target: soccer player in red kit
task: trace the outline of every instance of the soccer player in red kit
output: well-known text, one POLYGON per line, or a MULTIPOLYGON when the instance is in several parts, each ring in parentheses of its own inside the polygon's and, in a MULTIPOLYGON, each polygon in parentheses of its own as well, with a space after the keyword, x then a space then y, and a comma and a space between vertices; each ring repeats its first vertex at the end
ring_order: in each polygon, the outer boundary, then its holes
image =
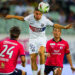
POLYGON ((61 29, 57 28, 53 28, 53 32, 54 38, 48 41, 46 45, 47 59, 46 58, 45 69, 45 75, 47 75, 51 72, 49 71, 53 71, 53 75, 61 75, 62 70, 63 66, 63 61, 65 53, 67 58, 67 59, 70 65, 72 71, 74 71, 75 69, 72 64, 71 55, 70 54, 68 42, 64 40, 60 37, 61 35, 61 29))
POLYGON ((16 67, 18 56, 21 56, 22 66, 25 67, 25 52, 22 45, 17 41, 18 38, 20 34, 20 30, 19 27, 14 26, 14 28, 13 26, 10 30, 10 39, 1 41, 0 44, 0 74, 3 75, 26 75, 26 72, 22 71, 23 70, 16 69, 16 67))

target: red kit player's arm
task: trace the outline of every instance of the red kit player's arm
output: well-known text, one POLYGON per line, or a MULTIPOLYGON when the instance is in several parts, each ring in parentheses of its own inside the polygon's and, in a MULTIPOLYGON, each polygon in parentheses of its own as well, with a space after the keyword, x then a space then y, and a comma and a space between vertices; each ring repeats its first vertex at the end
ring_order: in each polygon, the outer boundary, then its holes
POLYGON ((69 47, 68 43, 66 43, 66 47, 65 51, 67 59, 71 67, 72 71, 75 71, 75 68, 73 66, 71 57, 69 49, 69 47))
POLYGON ((21 57, 22 66, 25 67, 25 60, 26 62, 25 57, 25 52, 23 47, 20 43, 20 47, 19 45, 20 49, 19 51, 21 51, 19 53, 21 54, 19 54, 21 57))
POLYGON ((25 67, 25 63, 26 61, 25 56, 21 56, 21 58, 22 66, 25 67))

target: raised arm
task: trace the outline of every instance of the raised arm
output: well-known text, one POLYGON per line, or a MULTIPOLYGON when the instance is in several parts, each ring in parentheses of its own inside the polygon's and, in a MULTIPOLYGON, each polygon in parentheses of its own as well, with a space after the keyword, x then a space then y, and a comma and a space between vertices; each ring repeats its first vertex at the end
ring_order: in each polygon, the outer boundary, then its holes
POLYGON ((22 66, 25 67, 25 63, 26 61, 25 56, 21 56, 21 58, 22 66))
POLYGON ((68 29, 72 28, 72 24, 69 24, 65 26, 58 24, 54 24, 54 27, 57 28, 64 29, 68 29))
POLYGON ((17 19, 23 21, 24 21, 24 17, 22 16, 18 16, 12 15, 8 15, 4 18, 9 19, 14 19, 12 18, 17 19))

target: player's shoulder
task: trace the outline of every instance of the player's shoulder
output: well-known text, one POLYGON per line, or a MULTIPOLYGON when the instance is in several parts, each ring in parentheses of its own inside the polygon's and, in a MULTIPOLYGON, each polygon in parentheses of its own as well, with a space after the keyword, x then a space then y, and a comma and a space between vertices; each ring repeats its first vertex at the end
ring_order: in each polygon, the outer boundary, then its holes
POLYGON ((63 39, 62 40, 65 44, 69 44, 67 43, 69 42, 63 39))
POLYGON ((28 21, 33 18, 33 14, 31 14, 25 17, 24 16, 24 20, 28 21))
POLYGON ((21 43, 17 41, 18 45, 21 46, 23 45, 21 43))
POLYGON ((30 17, 28 18, 35 16, 32 14, 29 15, 24 18, 28 17, 30 17))
POLYGON ((49 40, 48 39, 47 43, 51 43, 53 40, 53 38, 49 40))
POLYGON ((7 39, 2 41, 4 44, 10 44, 18 46, 21 45, 17 40, 7 39))
POLYGON ((49 19, 44 15, 42 15, 42 18, 47 19, 49 19))

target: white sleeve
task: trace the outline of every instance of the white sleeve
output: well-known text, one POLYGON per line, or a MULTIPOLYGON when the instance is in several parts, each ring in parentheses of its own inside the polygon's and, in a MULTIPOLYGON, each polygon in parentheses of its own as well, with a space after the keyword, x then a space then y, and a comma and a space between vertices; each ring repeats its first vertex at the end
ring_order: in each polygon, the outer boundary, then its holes
POLYGON ((54 26, 54 23, 48 19, 47 20, 47 25, 52 26, 54 26))
POLYGON ((31 15, 24 17, 25 22, 26 21, 29 21, 32 15, 31 15))

